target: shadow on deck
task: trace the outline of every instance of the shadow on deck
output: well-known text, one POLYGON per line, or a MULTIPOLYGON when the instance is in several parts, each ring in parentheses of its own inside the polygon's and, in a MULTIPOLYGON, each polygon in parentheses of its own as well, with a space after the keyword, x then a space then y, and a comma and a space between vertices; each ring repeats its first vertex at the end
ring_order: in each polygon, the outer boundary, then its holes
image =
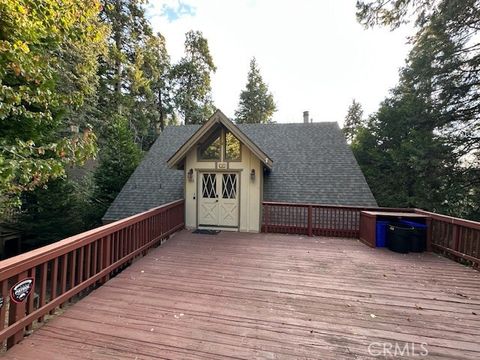
POLYGON ((155 249, 32 334, 6 353, 4 359, 62 359, 83 358, 98 359, 201 358, 216 359, 228 357, 245 359, 264 358, 355 359, 384 355, 383 343, 393 356, 396 347, 404 356, 415 354, 417 359, 426 349, 428 357, 470 359, 480 359, 480 273, 431 253, 401 255, 382 249, 371 249, 356 240, 349 239, 267 234, 221 233, 217 236, 194 234, 184 230, 176 234, 162 246, 155 249))

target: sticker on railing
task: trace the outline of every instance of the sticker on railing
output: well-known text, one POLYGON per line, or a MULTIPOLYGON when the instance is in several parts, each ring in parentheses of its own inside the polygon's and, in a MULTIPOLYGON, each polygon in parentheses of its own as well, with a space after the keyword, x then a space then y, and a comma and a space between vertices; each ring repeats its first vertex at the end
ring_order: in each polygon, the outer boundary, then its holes
POLYGON ((27 278, 19 282, 11 288, 10 292, 10 296, 12 300, 16 303, 20 303, 24 301, 29 295, 34 287, 34 278, 27 278))

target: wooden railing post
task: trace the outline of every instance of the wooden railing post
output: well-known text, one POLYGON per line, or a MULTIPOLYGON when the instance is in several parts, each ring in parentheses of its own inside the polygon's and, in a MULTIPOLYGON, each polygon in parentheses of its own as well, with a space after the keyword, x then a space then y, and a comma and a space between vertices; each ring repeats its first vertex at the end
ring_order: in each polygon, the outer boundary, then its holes
MULTIPOLYGON (((10 298, 9 315, 9 325, 13 324, 25 317, 26 313, 26 300, 19 303, 14 302, 10 298)), ((23 328, 17 332, 13 335, 7 339, 7 350, 13 346, 22 340, 24 335, 24 328, 23 328)), ((27 277, 28 273, 25 271, 14 277, 14 283, 16 283, 27 277)), ((33 296, 33 292, 28 296, 33 296)))
POLYGON ((433 222, 431 218, 427 218, 426 222, 427 228, 427 232, 426 247, 426 251, 430 252, 431 250, 432 252, 432 234, 433 230, 432 228, 433 222))
MULTIPOLYGON (((103 262, 102 260, 103 267, 101 270, 108 267, 111 263, 111 243, 112 237, 113 236, 109 235, 104 239, 103 250, 103 262)), ((105 275, 107 276, 103 277, 101 283, 104 283, 109 280, 110 276, 111 275, 105 275)))
POLYGON ((268 204, 264 204, 264 209, 265 213, 264 217, 265 225, 264 232, 268 233, 269 231, 269 208, 268 204))
POLYGON ((453 248, 456 251, 458 251, 459 247, 459 235, 458 226, 455 224, 453 224, 452 234, 453 248))
POLYGON ((313 210, 312 205, 308 205, 308 212, 307 219, 308 227, 308 236, 313 236, 312 221, 313 223, 312 215, 313 217, 313 210))

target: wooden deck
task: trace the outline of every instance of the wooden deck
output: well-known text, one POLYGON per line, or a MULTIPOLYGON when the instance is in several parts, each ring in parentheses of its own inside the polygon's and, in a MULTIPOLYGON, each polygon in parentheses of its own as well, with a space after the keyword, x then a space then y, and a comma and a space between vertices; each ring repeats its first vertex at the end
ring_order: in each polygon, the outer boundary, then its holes
POLYGON ((480 273, 434 254, 396 254, 383 249, 372 249, 352 239, 295 236, 291 235, 224 233, 214 236, 193 234, 183 230, 83 299, 49 322, 6 353, 4 359, 148 359, 152 358, 185 359, 255 358, 278 359, 350 359, 369 358, 379 353, 385 342, 393 355, 396 342, 406 358, 406 349, 417 352, 415 358, 421 358, 422 342, 429 353, 428 358, 463 359, 480 359, 480 273))

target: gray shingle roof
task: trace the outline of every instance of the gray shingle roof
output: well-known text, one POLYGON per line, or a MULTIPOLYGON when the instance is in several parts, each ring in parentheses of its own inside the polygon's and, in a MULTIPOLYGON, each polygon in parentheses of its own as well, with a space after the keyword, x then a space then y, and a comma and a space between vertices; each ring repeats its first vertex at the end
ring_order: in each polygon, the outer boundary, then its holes
MULTIPOLYGON (((356 161, 337 123, 331 122, 305 124, 301 123, 293 124, 243 124, 238 127, 267 154, 273 159, 273 169, 264 179, 264 201, 304 202, 327 204, 369 206, 377 206, 376 202, 356 161)), ((168 168, 166 162, 200 126, 197 125, 167 127, 157 140, 123 188, 104 216, 104 220, 109 221, 126 217, 183 197, 184 176, 182 171, 168 168)))

